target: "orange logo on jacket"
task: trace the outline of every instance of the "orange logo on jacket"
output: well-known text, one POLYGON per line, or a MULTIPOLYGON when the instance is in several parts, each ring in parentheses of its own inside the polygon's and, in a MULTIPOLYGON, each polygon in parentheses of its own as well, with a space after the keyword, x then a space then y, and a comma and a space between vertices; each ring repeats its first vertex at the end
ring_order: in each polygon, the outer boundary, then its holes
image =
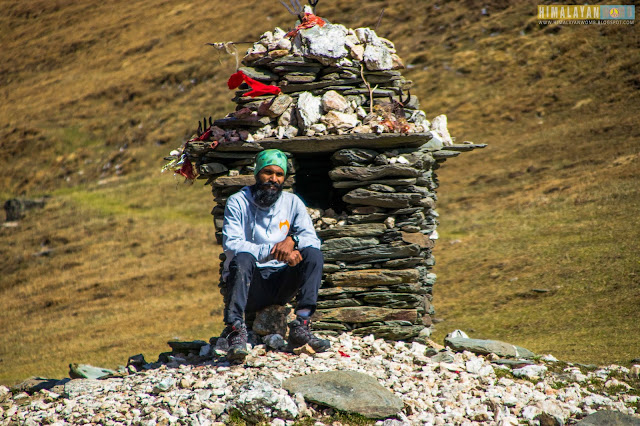
POLYGON ((290 228, 290 224, 288 220, 283 221, 285 222, 280 222, 279 225, 279 229, 281 230, 283 226, 287 225, 287 233, 290 228))

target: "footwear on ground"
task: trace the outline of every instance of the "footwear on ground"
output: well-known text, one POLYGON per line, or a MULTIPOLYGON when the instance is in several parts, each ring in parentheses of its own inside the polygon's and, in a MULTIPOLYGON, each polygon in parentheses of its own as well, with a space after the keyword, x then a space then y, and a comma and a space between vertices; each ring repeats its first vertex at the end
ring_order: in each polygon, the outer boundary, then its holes
POLYGON ((289 345, 291 348, 295 348, 303 346, 307 343, 315 352, 322 352, 327 350, 331 345, 329 340, 322 339, 314 336, 310 329, 310 319, 298 316, 295 320, 289 323, 289 345))
POLYGON ((238 320, 228 327, 231 327, 227 337, 229 345, 229 349, 227 353, 227 358, 229 361, 240 362, 244 361, 249 352, 247 349, 248 334, 246 326, 243 322, 238 320))

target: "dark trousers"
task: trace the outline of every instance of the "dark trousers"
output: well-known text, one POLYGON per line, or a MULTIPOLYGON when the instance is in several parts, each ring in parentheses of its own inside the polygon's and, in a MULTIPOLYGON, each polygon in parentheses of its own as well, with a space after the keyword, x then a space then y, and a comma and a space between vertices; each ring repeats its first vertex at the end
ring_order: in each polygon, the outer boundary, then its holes
POLYGON ((230 262, 227 280, 227 295, 225 299, 224 322, 231 325, 237 320, 245 321, 244 312, 254 312, 271 305, 284 305, 290 301, 297 295, 297 301, 296 310, 310 309, 312 314, 316 309, 318 291, 320 287, 323 267, 323 257, 321 251, 312 247, 307 247, 300 250, 303 260, 294 267, 286 266, 278 268, 257 268, 256 263, 256 258, 248 253, 238 253, 230 262))

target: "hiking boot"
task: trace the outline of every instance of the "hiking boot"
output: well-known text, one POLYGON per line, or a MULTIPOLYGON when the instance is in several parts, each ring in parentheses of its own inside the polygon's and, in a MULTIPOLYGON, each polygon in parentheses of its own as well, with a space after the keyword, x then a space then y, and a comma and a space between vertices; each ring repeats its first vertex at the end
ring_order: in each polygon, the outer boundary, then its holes
POLYGON ((210 345, 214 350, 228 352, 229 348, 228 336, 233 330, 231 325, 227 325, 223 330, 218 338, 212 337, 210 340, 210 345))
POLYGON ((247 347, 248 335, 246 326, 242 321, 238 320, 230 326, 230 331, 227 337, 229 348, 227 355, 227 359, 230 361, 237 361, 242 362, 249 353, 247 347))
POLYGON ((331 345, 329 341, 324 339, 321 339, 313 335, 309 328, 311 319, 298 316, 295 320, 289 323, 289 344, 290 348, 295 348, 303 346, 307 343, 315 352, 322 352, 328 349, 331 345))

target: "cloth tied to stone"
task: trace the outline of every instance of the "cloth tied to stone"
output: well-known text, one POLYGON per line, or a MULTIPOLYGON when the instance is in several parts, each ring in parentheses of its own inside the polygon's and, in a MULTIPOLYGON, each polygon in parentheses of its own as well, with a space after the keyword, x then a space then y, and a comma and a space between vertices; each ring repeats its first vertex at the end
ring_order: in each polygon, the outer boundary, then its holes
POLYGON ((255 97, 270 94, 276 95, 282 92, 278 86, 269 85, 259 82, 246 75, 241 71, 238 71, 231 75, 228 81, 228 86, 230 90, 238 88, 243 82, 247 83, 252 90, 242 95, 254 98, 255 97))
POLYGON ((298 34, 299 31, 303 29, 307 29, 311 28, 316 25, 322 27, 325 25, 325 21, 321 18, 311 13, 306 12, 302 19, 302 22, 296 28, 285 35, 285 37, 292 37, 298 34))
MULTIPOLYGON (((212 136, 213 132, 213 128, 209 127, 202 135, 194 137, 187 142, 195 142, 206 141, 212 136)), ((219 145, 219 141, 214 141, 210 144, 209 148, 214 149, 219 145)))
POLYGON ((192 180, 196 179, 197 175, 194 167, 189 159, 185 157, 180 169, 176 170, 175 171, 176 174, 179 174, 183 176, 187 179, 192 180))

